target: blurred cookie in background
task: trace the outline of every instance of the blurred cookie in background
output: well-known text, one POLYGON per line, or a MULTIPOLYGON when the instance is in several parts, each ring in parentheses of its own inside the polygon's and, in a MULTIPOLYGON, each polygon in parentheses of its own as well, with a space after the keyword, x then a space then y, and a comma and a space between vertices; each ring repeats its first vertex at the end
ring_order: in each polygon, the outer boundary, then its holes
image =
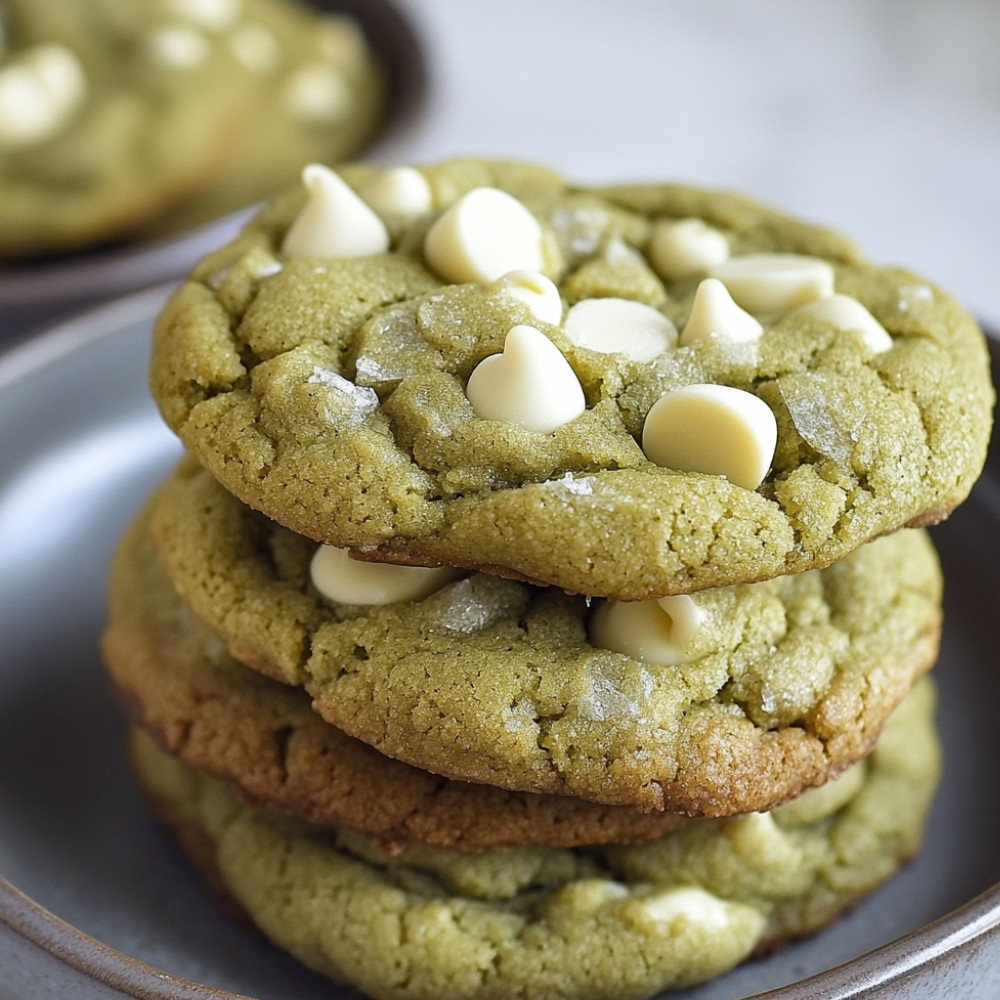
POLYGON ((21 260, 105 243, 153 227, 162 235, 209 220, 265 196, 277 184, 292 177, 304 158, 334 159, 360 151, 375 134, 384 114, 386 87, 367 39, 356 21, 290 0, 164 0, 138 5, 121 0, 5 0, 0 3, 0 259, 21 260))
POLYGON ((375 137, 384 115, 387 82, 357 21, 349 15, 319 11, 287 0, 173 0, 174 7, 229 7, 243 10, 224 37, 226 46, 248 76, 252 112, 244 117, 229 149, 224 171, 197 197, 154 226, 157 232, 173 232, 254 203, 297 176, 303 162, 318 159, 332 163, 366 147, 375 137))

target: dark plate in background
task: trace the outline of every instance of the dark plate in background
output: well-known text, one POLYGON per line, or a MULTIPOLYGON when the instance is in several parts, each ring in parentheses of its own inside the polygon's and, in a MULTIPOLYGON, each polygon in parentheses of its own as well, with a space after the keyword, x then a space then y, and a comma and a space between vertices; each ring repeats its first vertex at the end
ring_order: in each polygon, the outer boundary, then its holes
MULTIPOLYGON (((150 324, 166 292, 161 288, 125 298, 63 325, 0 359, 0 716, 0 1000, 100 1000, 129 997, 187 1000, 248 995, 266 1000, 315 1000, 355 996, 318 978, 222 913, 169 837, 151 818, 123 763, 124 725, 99 665, 97 645, 105 614, 104 591, 111 550, 145 495, 180 455, 180 446, 159 420, 145 386, 150 324)), ((993 456, 970 501, 934 532, 947 575, 945 642, 937 676, 947 769, 922 856, 902 874, 827 931, 743 967, 713 984, 680 993, 684 1000, 731 1000, 761 993, 785 1000, 857 997, 900 998, 955 997, 995 1000, 1000 992, 1000 789, 996 774, 1000 752, 999 616, 996 612, 1000 558, 1000 455, 993 456)))

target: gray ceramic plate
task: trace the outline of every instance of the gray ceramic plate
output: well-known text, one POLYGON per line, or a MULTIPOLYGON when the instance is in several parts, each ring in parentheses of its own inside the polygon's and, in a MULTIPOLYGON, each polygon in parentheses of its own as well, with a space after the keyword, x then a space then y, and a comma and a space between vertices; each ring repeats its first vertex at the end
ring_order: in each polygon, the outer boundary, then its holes
MULTIPOLYGON (((139 243, 116 244, 85 252, 57 256, 43 262, 0 267, 0 343, 5 335, 13 335, 60 311, 181 275, 208 250, 218 246, 235 233, 250 213, 244 210, 178 236, 139 243)), ((309 0, 320 9, 351 14, 364 29, 387 71, 389 87, 387 117, 372 149, 373 154, 402 139, 405 132, 414 123, 427 95, 427 68, 422 47, 410 23, 389 0, 309 0)))
MULTIPOLYGON (((154 823, 129 777, 123 758, 123 724, 102 674, 97 653, 110 551, 145 494, 179 456, 179 445, 161 423, 147 394, 145 374, 151 319, 166 292, 157 288, 91 312, 0 358, 0 791, 0 991, 1 1000, 97 1000, 101 998, 231 998, 234 993, 269 1000, 312 1000, 354 996, 319 979, 222 914, 168 836, 154 823)), ((1000 812, 996 765, 1000 757, 997 572, 1000 549, 1000 470, 994 461, 969 502, 936 532, 948 579, 946 641, 937 669, 947 770, 922 857, 886 887, 828 931, 743 967, 712 985, 683 993, 686 1000, 732 1000, 762 993, 776 998, 955 997, 993 999, 1000 995, 1000 812)))

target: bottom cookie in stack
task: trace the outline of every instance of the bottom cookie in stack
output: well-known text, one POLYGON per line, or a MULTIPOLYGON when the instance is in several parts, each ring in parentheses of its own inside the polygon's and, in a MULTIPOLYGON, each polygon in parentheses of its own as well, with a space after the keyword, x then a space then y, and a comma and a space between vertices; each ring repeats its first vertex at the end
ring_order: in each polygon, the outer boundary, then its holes
POLYGON ((893 874, 918 849, 939 766, 930 681, 920 681, 890 718, 873 753, 836 778, 770 811, 717 819, 700 819, 448 780, 388 758, 340 732, 314 712, 304 691, 266 678, 230 658, 224 641, 185 609, 150 547, 145 516, 135 524, 119 550, 111 590, 111 621, 103 643, 108 668, 130 714, 141 726, 132 742, 136 771, 158 810, 208 876, 267 936, 311 967, 377 997, 643 997, 717 976, 750 955, 821 927, 893 874))
POLYGON ((917 850, 939 760, 931 717, 933 697, 929 681, 922 682, 895 713, 874 752, 835 781, 773 811, 728 819, 702 820, 642 844, 567 849, 533 846, 465 852, 417 844, 388 855, 374 841, 341 828, 322 827, 244 803, 232 788, 168 756, 141 734, 134 743, 135 769, 158 811, 211 881, 235 901, 264 934, 313 969, 379 998, 644 997, 718 976, 751 955, 825 925, 889 877, 917 850))

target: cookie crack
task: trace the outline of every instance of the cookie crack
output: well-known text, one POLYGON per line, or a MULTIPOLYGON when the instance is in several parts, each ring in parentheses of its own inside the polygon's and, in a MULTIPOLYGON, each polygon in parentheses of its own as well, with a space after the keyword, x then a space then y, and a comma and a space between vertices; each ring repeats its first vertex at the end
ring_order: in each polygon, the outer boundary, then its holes
POLYGON ((275 752, 275 763, 279 772, 279 782, 281 786, 286 786, 289 779, 289 771, 290 745, 295 729, 291 724, 286 724, 272 732, 271 737, 275 752))

